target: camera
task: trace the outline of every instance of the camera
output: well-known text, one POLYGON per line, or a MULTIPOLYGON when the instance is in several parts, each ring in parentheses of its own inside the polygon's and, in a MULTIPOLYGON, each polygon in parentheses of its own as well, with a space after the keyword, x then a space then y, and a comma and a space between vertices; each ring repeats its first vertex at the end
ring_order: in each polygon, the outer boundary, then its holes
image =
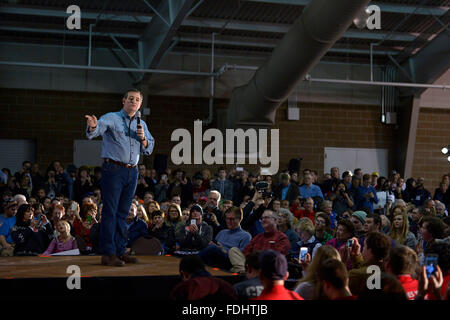
POLYGON ((273 192, 269 192, 265 191, 262 193, 262 197, 265 199, 266 198, 272 198, 274 197, 274 193, 273 192))
POLYGON ((260 192, 267 190, 269 186, 268 182, 264 181, 260 181, 255 184, 255 186, 256 190, 260 192))

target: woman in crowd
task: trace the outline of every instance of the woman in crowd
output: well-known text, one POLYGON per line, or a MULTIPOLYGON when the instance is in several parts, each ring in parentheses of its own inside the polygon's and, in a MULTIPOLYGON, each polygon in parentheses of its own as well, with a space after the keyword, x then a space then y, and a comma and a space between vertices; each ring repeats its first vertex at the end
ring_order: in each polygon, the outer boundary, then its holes
POLYGON ((324 297, 322 285, 319 280, 317 276, 317 270, 325 260, 330 259, 336 259, 342 261, 339 253, 333 246, 325 245, 318 248, 315 255, 310 263, 306 262, 301 264, 304 266, 303 276, 299 282, 294 290, 296 292, 302 297, 306 300, 312 300, 319 299, 324 297))
POLYGON ((301 218, 295 228, 298 235, 299 240, 291 246, 291 251, 294 258, 298 258, 299 254, 300 247, 308 247, 308 252, 310 257, 314 258, 318 248, 319 248, 323 245, 314 237, 315 232, 315 228, 312 221, 308 218, 304 217, 305 218, 301 218))
POLYGON ((151 217, 152 213, 157 210, 161 210, 158 202, 154 200, 150 200, 146 209, 147 216, 150 217, 151 217))
POLYGON ((37 255, 42 253, 46 249, 48 242, 53 236, 53 230, 45 215, 42 215, 42 224, 33 218, 33 208, 28 204, 22 204, 18 209, 16 215, 16 225, 12 228, 11 233, 12 238, 15 244, 14 255, 20 256, 37 255))
POLYGON ((402 212, 394 212, 392 227, 390 231, 389 236, 399 244, 407 246, 414 250, 415 250, 417 243, 416 238, 412 232, 409 229, 408 217, 407 217, 406 213, 402 212))
POLYGON ((182 213, 181 209, 179 205, 174 203, 171 203, 168 208, 168 213, 165 217, 165 222, 167 226, 172 227, 175 233, 181 228, 183 228, 185 224, 185 221, 183 220, 182 213))
POLYGON ((348 220, 340 220, 338 223, 336 231, 335 237, 327 242, 326 245, 329 245, 333 247, 338 250, 343 246, 346 245, 347 240, 355 236, 355 230, 354 226, 352 222, 348 220))
POLYGON ((21 175, 20 180, 20 187, 18 191, 18 193, 23 195, 28 199, 30 198, 32 194, 32 190, 31 179, 29 175, 25 173, 21 175))
POLYGON ((75 236, 81 238, 86 246, 85 251, 92 251, 93 246, 90 235, 92 227, 98 223, 96 218, 97 214, 97 208, 96 204, 92 203, 87 203, 82 206, 80 214, 81 221, 77 219, 74 220, 74 230, 75 236))
POLYGON ((137 206, 137 218, 143 220, 147 225, 149 227, 151 226, 151 222, 150 219, 149 219, 146 211, 144 205, 140 204, 135 205, 137 206))
POLYGON ((278 231, 283 232, 288 238, 291 244, 291 248, 294 246, 299 239, 299 237, 295 231, 293 229, 293 225, 294 217, 292 213, 288 210, 283 208, 280 208, 278 212, 278 219, 277 221, 278 231))
POLYGON ((189 220, 189 216, 190 214, 189 209, 183 209, 182 212, 182 220, 184 224, 189 220))
POLYGON ((315 216, 315 238, 323 245, 325 245, 325 243, 333 238, 332 234, 327 231, 330 231, 330 223, 331 223, 329 218, 328 215, 322 212, 318 212, 315 216))
POLYGON ((63 205, 56 203, 52 203, 49 209, 50 222, 54 230, 56 227, 57 222, 61 220, 65 215, 65 209, 63 205))
POLYGON ((70 233, 70 223, 64 220, 60 220, 57 224, 56 229, 59 233, 58 237, 54 238, 43 255, 50 255, 56 253, 64 252, 65 251, 74 250, 78 248, 77 243, 74 237, 70 233))
POLYGON ((381 232, 383 232, 385 234, 389 234, 391 228, 391 224, 389 218, 385 215, 380 215, 381 221, 381 232))
POLYGON ((328 216, 330 220, 330 228, 334 230, 336 228, 337 224, 337 215, 336 213, 332 211, 333 203, 332 201, 328 200, 324 200, 320 205, 320 211, 323 212, 328 215, 328 216))
POLYGON ((73 229, 74 221, 76 220, 81 221, 80 212, 80 208, 79 204, 75 201, 70 201, 63 219, 64 220, 68 222, 70 227, 70 233, 75 236, 74 227, 73 229))

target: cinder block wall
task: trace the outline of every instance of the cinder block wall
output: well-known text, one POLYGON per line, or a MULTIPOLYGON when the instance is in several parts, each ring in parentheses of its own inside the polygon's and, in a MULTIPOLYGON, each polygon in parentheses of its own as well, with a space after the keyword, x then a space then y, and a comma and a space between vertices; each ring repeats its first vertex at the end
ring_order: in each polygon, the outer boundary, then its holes
POLYGON ((416 140, 412 173, 413 177, 424 177, 426 187, 434 196, 434 190, 438 187, 444 173, 450 173, 450 163, 441 152, 442 148, 450 144, 450 109, 440 109, 420 108, 416 140))

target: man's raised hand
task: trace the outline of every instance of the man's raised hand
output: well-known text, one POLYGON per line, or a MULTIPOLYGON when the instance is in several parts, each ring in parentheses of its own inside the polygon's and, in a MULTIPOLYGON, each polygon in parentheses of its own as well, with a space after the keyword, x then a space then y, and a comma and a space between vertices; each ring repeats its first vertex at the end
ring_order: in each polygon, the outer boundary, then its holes
POLYGON ((97 125, 97 119, 95 115, 85 115, 85 117, 87 120, 87 125, 88 125, 90 129, 95 129, 97 125))

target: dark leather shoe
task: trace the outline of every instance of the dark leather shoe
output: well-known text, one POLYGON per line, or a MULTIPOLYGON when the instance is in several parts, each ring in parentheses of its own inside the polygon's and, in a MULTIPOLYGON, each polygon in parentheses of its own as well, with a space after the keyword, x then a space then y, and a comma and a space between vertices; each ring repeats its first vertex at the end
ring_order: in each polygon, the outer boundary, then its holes
POLYGON ((113 266, 120 267, 125 265, 125 262, 121 260, 115 255, 103 255, 101 260, 101 264, 104 265, 109 266, 113 266))
POLYGON ((117 258, 119 258, 119 259, 125 263, 138 263, 138 259, 129 255, 126 253, 125 253, 117 258))

